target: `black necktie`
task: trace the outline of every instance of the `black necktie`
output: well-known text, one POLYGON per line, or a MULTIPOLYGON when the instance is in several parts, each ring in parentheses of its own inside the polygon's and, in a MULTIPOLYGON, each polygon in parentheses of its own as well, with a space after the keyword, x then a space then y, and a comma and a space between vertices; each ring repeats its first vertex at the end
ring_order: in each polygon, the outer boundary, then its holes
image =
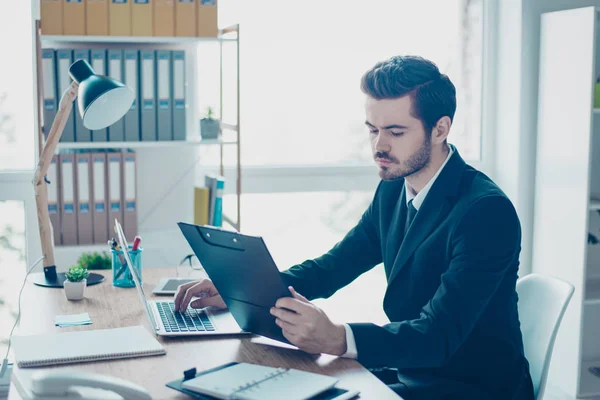
POLYGON ((405 235, 408 230, 418 210, 414 207, 413 203, 413 199, 412 199, 408 201, 407 210, 407 215, 405 229, 405 235))

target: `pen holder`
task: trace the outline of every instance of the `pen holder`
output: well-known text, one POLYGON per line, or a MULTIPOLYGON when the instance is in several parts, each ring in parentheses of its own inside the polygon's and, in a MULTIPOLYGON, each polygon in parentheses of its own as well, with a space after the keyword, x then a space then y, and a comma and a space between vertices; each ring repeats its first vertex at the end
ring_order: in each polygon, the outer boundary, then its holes
MULTIPOLYGON (((117 251, 111 248, 112 259, 113 286, 126 288, 135 287, 135 283, 128 267, 127 266, 123 251, 117 251)), ((133 268, 137 270, 140 281, 142 284, 142 253, 143 249, 141 248, 135 251, 131 250, 131 246, 129 246, 129 256, 133 264, 133 268)))

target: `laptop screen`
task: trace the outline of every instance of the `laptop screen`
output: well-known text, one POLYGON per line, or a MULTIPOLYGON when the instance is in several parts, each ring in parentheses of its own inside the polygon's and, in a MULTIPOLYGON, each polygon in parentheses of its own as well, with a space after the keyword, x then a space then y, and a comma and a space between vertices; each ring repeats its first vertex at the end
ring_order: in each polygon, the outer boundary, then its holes
POLYGON ((160 328, 156 322, 149 304, 148 304, 146 296, 144 292, 140 277, 139 277, 137 269, 132 267, 133 265, 128 251, 129 247, 127 243, 126 239, 121 226, 117 219, 115 217, 115 231, 117 235, 117 240, 123 252, 128 269, 134 281, 135 285, 137 291, 141 301, 146 311, 148 317, 154 329, 158 330, 160 328))

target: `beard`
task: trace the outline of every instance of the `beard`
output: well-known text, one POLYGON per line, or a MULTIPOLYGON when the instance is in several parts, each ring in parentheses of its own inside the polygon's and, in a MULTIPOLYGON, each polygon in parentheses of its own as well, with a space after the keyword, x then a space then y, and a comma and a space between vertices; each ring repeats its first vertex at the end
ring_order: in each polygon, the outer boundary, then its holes
POLYGON ((404 178, 419 172, 429 164, 431 159, 431 144, 430 137, 425 135, 422 146, 415 151, 403 164, 399 162, 388 155, 379 153, 375 156, 377 157, 390 160, 395 164, 380 167, 379 174, 382 180, 390 181, 404 178))

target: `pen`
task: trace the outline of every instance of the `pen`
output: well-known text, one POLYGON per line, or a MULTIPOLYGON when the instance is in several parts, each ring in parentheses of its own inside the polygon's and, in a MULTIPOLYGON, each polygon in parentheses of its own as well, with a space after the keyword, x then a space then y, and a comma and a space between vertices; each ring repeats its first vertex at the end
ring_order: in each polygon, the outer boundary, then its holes
MULTIPOLYGON (((117 272, 114 278, 116 280, 120 278, 127 269, 127 264, 124 258, 123 254, 118 254, 119 260, 121 264, 120 268, 117 272)), ((112 250, 119 252, 121 251, 120 247, 114 238, 110 238, 112 239, 108 241, 108 243, 112 250)))

